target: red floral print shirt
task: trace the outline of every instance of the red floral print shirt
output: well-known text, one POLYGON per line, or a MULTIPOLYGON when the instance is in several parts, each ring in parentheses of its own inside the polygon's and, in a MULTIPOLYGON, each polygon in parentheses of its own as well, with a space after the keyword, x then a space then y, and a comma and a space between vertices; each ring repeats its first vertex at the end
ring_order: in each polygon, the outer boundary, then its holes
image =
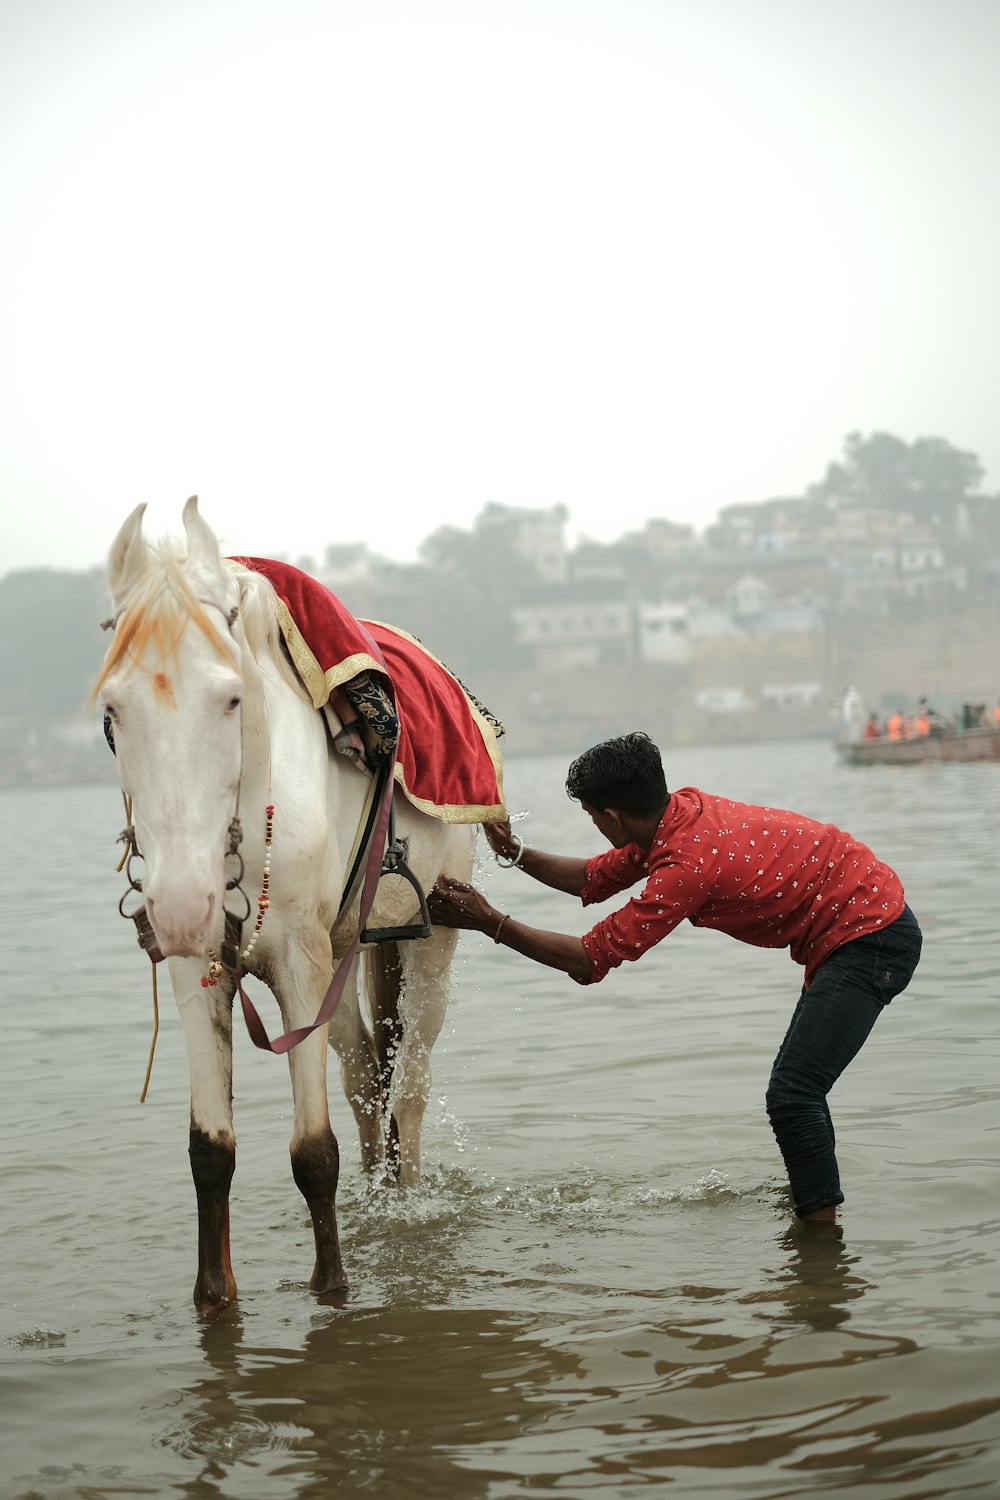
POLYGON ((646 878, 642 893, 591 929, 582 940, 593 969, 590 982, 600 981, 611 968, 640 957, 686 919, 694 925, 715 928, 743 942, 763 947, 789 947, 793 961, 804 965, 806 987, 824 960, 840 945, 892 923, 903 911, 904 891, 898 876, 863 844, 831 824, 822 824, 796 813, 741 803, 689 787, 673 792, 647 857, 636 844, 601 854, 587 861, 583 905, 600 902, 646 878))

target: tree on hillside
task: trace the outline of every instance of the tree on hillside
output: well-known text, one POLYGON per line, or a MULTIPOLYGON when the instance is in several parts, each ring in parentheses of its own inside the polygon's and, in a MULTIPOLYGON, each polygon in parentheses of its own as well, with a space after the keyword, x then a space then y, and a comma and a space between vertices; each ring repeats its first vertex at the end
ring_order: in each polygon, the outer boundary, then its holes
POLYGON ((867 436, 854 431, 845 437, 843 461, 830 463, 823 480, 807 489, 807 498, 818 500, 833 508, 860 506, 904 512, 921 522, 935 526, 953 526, 959 506, 979 491, 985 473, 976 454, 958 449, 939 437, 917 438, 911 445, 891 434, 878 431, 867 436))
MULTIPOLYGON (((433 638, 440 643, 456 642, 470 661, 491 665, 507 665, 515 654, 512 644, 512 610, 538 580, 536 572, 518 546, 513 526, 477 524, 471 531, 448 525, 439 528, 420 543, 419 556, 433 586, 433 597, 426 602, 433 607, 433 638)), ((442 643, 437 650, 453 649, 442 643)))
POLYGON ((100 617, 108 611, 100 572, 78 573, 44 569, 13 572, 0 579, 0 676, 5 688, 4 712, 41 733, 77 717, 83 710, 87 693, 98 672, 108 641, 99 628, 100 617))

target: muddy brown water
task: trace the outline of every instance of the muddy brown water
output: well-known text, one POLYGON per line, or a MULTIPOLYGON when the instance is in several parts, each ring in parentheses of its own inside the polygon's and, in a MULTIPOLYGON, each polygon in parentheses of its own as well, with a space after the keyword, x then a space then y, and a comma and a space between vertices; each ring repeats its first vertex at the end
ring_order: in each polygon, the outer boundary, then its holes
MULTIPOLYGON (((711 1500, 862 1496, 867 1500, 1000 1495, 1000 1068, 998 1064, 1000 765, 838 768, 828 745, 815 743, 690 751, 668 756, 668 779, 832 819, 867 841, 899 869, 926 935, 923 965, 831 1096, 846 1196, 842 1239, 815 1243, 795 1231, 762 1101, 770 1062, 796 998, 798 972, 785 953, 762 953, 686 925, 640 963, 587 991, 475 936, 462 938, 449 1017, 436 1051, 422 1188, 405 1196, 365 1188, 347 1105, 331 1083, 344 1163, 339 1208, 351 1297, 342 1308, 319 1306, 307 1290, 312 1235, 287 1162, 291 1114, 286 1064, 237 1039, 233 1252, 241 1302, 213 1324, 200 1323, 189 1300, 195 1272, 194 1197, 187 1164, 187 1074, 179 1025, 168 992, 148 1103, 138 1104, 149 1031, 149 967, 116 912, 115 838, 123 818, 114 787, 8 790, 1 794, 8 848, 2 975, 0 1497, 87 1500, 140 1496, 280 1500, 345 1495, 613 1499, 642 1491, 711 1500)), ((562 792, 562 759, 511 759, 506 788, 526 839, 574 854, 596 848, 588 822, 562 792)), ((481 877, 500 904, 542 925, 583 931, 584 913, 482 855, 481 877)))

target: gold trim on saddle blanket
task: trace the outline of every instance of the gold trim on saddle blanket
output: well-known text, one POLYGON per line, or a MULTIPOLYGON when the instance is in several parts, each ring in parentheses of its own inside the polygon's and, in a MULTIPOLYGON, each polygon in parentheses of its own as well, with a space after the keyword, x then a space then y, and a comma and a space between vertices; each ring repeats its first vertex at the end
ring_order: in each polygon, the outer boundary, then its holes
POLYGON ((278 623, 292 662, 316 709, 322 709, 327 703, 334 689, 365 671, 373 671, 385 676, 385 668, 368 652, 359 652, 340 661, 333 667, 324 671, 302 635, 287 605, 275 589, 274 594, 278 623))
POLYGON ((433 803, 416 795, 406 784, 403 768, 397 763, 395 772, 396 778, 410 802, 422 811, 445 822, 458 824, 502 822, 508 819, 503 790, 503 764, 495 733, 491 724, 471 700, 463 684, 421 641, 403 628, 380 621, 367 621, 410 642, 460 687, 469 713, 479 731, 492 764, 497 788, 501 801, 496 804, 469 806, 433 803))
MULTIPOLYGON (((378 621, 369 622, 410 642, 460 686, 469 712, 479 731, 492 764, 501 802, 494 804, 468 805, 434 803, 417 795, 407 784, 403 767, 396 761, 395 779, 412 805, 440 821, 453 824, 491 823, 505 821, 509 816, 504 802, 502 758, 492 726, 471 701, 465 689, 451 671, 415 637, 404 629, 378 621)), ((293 664, 315 707, 320 710, 326 705, 333 690, 366 670, 386 675, 384 666, 368 653, 359 652, 337 663, 335 667, 324 671, 302 634, 288 608, 278 593, 274 591, 277 621, 293 664)))

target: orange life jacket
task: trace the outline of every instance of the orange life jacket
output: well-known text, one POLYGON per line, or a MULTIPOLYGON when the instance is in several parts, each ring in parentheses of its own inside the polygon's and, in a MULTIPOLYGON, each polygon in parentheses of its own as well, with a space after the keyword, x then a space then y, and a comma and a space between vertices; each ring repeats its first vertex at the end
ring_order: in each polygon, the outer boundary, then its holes
POLYGON ((886 726, 886 732, 889 739, 894 740, 898 740, 904 738, 905 732, 905 721, 902 713, 895 713, 888 718, 886 726))

